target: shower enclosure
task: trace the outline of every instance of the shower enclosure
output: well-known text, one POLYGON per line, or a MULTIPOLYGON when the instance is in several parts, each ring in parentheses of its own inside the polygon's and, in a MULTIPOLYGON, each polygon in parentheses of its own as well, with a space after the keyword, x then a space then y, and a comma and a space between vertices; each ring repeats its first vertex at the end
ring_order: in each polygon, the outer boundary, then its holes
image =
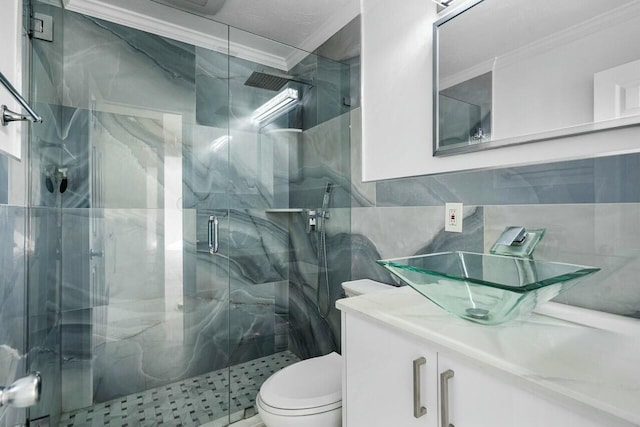
POLYGON ((28 274, 28 369, 41 371, 44 383, 43 400, 27 414, 30 420, 47 419, 51 425, 225 425, 252 415, 258 386, 272 373, 298 360, 339 350, 340 319, 332 303, 342 295, 339 283, 350 278, 350 214, 349 67, 212 21, 206 21, 208 37, 198 42, 166 38, 64 9, 55 4, 33 0, 26 9, 54 17, 54 42, 32 40, 31 66, 32 98, 45 124, 33 126, 29 145, 28 274), (257 119, 255 111, 285 91, 298 95, 287 107, 257 119), (310 211, 324 211, 322 232, 309 228, 310 211))

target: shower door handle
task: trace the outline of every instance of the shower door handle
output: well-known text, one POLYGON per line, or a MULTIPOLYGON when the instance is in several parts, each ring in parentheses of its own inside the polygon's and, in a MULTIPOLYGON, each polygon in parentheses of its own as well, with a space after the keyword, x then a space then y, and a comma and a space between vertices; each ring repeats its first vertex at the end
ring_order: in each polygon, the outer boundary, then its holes
POLYGON ((214 254, 218 253, 219 249, 219 221, 217 216, 210 216, 208 223, 208 241, 209 253, 213 255, 214 254))

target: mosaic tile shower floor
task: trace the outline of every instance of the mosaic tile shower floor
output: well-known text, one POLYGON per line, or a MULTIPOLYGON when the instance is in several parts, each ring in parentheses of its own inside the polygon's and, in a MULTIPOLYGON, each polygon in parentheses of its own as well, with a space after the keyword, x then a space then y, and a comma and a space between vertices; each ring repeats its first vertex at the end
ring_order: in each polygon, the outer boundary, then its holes
POLYGON ((245 410, 249 410, 248 415, 252 415, 257 392, 264 381, 273 373, 300 360, 293 353, 286 351, 231 367, 231 404, 227 405, 229 397, 227 390, 229 384, 227 369, 211 372, 203 375, 95 405, 91 407, 63 414, 59 426, 64 427, 142 427, 163 426, 182 427, 199 426, 206 423, 210 426, 226 426, 228 420, 235 422, 245 417, 245 410))

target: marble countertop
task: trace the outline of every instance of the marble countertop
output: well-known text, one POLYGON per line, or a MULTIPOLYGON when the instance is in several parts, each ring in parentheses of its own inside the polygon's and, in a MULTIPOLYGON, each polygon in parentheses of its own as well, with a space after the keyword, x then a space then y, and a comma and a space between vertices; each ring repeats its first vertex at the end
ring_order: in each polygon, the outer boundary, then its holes
POLYGON ((622 328, 616 328, 616 322, 602 322, 605 327, 598 327, 598 313, 587 310, 567 308, 572 315, 566 316, 570 321, 560 318, 563 308, 550 310, 555 317, 534 313, 530 317, 496 326, 486 326, 459 319, 447 313, 409 287, 405 287, 336 301, 336 305, 342 312, 359 314, 424 339, 453 353, 458 353, 517 377, 548 393, 584 404, 640 426, 640 321, 621 319, 622 328), (589 312, 595 315, 588 325, 576 322, 576 317, 591 317, 589 312))

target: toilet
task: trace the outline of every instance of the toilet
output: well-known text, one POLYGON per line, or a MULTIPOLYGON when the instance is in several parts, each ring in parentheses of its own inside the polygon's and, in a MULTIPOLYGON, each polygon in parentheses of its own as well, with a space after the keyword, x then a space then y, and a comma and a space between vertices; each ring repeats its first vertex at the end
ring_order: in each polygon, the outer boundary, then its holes
MULTIPOLYGON (((291 365, 277 372, 267 379, 261 387, 256 400, 256 405, 261 418, 266 427, 340 427, 342 423, 342 357, 334 352, 327 355, 304 360, 291 365)), ((392 289, 394 287, 367 279, 341 283, 346 295, 349 297, 392 289)))

